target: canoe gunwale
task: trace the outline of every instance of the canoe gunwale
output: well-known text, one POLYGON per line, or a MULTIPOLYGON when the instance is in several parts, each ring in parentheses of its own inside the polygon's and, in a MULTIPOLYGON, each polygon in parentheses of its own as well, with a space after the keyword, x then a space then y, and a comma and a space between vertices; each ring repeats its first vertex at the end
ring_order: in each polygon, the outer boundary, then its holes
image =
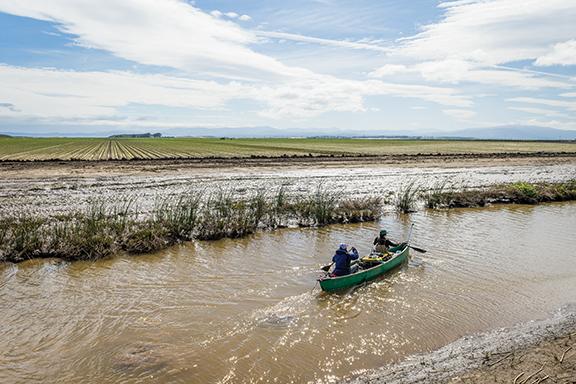
POLYGON ((408 258, 409 246, 404 246, 406 247, 399 252, 395 253, 393 257, 385 262, 366 269, 364 269, 355 273, 342 276, 330 277, 328 274, 317 279, 321 286, 322 290, 329 292, 348 288, 353 286, 375 278, 402 264, 408 258), (370 273, 379 270, 377 269, 382 269, 381 273, 374 275, 370 273), (399 262, 397 262, 399 258, 404 259, 399 262), (346 284, 345 281, 350 281, 350 284, 346 284))
POLYGON ((379 268, 391 262, 403 254, 404 250, 394 255, 393 257, 386 261, 369 268, 353 273, 347 275, 330 277, 328 275, 327 277, 323 279, 318 279, 321 280, 335 280, 348 278, 352 276, 357 276, 361 274, 366 273, 376 268, 379 268))

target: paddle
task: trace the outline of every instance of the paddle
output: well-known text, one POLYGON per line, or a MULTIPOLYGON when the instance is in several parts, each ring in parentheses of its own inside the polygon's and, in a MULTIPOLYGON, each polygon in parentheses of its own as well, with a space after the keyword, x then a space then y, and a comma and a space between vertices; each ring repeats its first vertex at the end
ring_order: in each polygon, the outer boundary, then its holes
POLYGON ((410 248, 418 252, 422 253, 426 253, 427 251, 427 250, 420 248, 409 245, 410 248))
MULTIPOLYGON (((407 246, 412 249, 413 249, 418 252, 422 253, 426 253, 428 251, 422 248, 417 247, 410 245, 407 246)), ((371 252, 374 252, 374 250, 373 248, 371 252)))
POLYGON ((411 225, 408 240, 407 245, 412 249, 413 249, 418 252, 422 253, 426 253, 427 251, 421 248, 415 247, 411 245, 410 246, 411 235, 412 237, 412 232, 414 225, 414 223, 411 223, 411 225))
POLYGON ((328 271, 332 266, 335 263, 333 262, 328 265, 321 267, 321 271, 322 270, 326 272, 328 272, 328 271))

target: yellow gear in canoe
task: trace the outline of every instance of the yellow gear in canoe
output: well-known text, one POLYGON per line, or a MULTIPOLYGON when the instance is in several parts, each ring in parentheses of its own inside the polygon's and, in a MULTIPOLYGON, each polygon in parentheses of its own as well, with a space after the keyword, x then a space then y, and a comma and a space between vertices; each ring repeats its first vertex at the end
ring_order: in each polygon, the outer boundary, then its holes
POLYGON ((366 262, 380 262, 390 254, 388 253, 380 255, 376 256, 376 255, 365 256, 361 258, 361 261, 366 262))

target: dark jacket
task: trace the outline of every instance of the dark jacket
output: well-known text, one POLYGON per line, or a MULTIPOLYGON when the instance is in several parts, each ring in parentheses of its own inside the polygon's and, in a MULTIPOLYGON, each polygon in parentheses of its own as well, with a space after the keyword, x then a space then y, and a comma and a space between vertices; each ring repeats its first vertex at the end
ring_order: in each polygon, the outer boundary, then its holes
POLYGON ((350 253, 344 250, 338 249, 333 257, 332 261, 335 263, 335 268, 333 272, 334 275, 341 276, 350 274, 350 265, 352 260, 356 260, 359 256, 357 251, 354 249, 350 253))
POLYGON ((393 246, 392 247, 400 245, 398 244, 393 242, 386 238, 376 237, 373 243, 373 245, 378 245, 376 244, 384 245, 387 247, 393 246))

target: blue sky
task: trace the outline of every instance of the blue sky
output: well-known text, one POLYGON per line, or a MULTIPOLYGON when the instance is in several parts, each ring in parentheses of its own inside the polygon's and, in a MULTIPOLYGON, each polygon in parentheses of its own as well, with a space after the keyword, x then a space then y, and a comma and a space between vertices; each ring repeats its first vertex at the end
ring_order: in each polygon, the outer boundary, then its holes
POLYGON ((262 127, 349 130, 368 133, 406 130, 427 132, 505 125, 535 125, 576 131, 576 3, 572 0, 535 0, 384 1, 294 0, 287 2, 264 0, 255 1, 107 0, 0 0, 0 132, 104 134, 111 131, 162 131, 199 127, 262 127))

